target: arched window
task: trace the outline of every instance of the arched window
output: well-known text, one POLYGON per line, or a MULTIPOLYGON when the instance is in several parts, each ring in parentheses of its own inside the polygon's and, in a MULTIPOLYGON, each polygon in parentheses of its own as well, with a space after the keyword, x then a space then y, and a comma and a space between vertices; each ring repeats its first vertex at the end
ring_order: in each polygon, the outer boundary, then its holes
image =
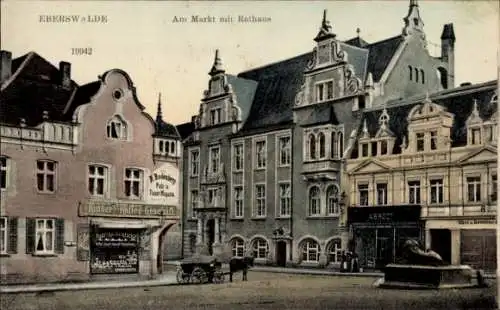
POLYGON ((327 246, 327 257, 328 263, 340 263, 341 261, 342 250, 341 247, 341 240, 340 238, 336 238, 329 242, 327 246))
POLYGON ((303 242, 302 249, 302 261, 304 262, 308 262, 317 263, 319 260, 320 251, 320 247, 318 243, 312 239, 308 239, 303 242))
POLYGON ((253 257, 259 259, 266 259, 269 252, 269 247, 267 241, 261 238, 256 238, 253 242, 252 246, 253 252, 253 257))
POLYGON ((325 156, 326 151, 325 148, 325 136, 321 131, 318 136, 319 144, 319 158, 324 158, 325 156))
POLYGON ((419 80, 419 71, 416 67, 415 69, 415 81, 418 82, 419 80))
POLYGON ((309 137, 309 155, 310 159, 316 159, 316 140, 314 135, 312 134, 310 134, 309 137))
POLYGON ((425 84, 425 74, 423 69, 420 70, 421 76, 422 85, 423 84, 425 84))
POLYGON ((164 142, 160 140, 159 143, 159 151, 162 152, 163 152, 164 146, 164 142))
POLYGON ((339 199, 339 193, 337 186, 333 185, 332 185, 328 187, 327 192, 327 214, 330 215, 336 215, 340 214, 339 199))
POLYGON ((170 153, 175 154, 175 142, 171 141, 173 142, 170 142, 170 153))
POLYGON ((127 140, 127 126, 126 122, 117 115, 116 115, 108 121, 107 126, 107 137, 113 139, 127 140))
POLYGON ((446 69, 442 67, 439 67, 437 70, 437 75, 439 80, 440 80, 442 88, 445 89, 449 88, 448 87, 448 74, 446 69))
POLYGON ((320 192, 319 187, 315 186, 314 186, 310 188, 309 193, 309 215, 312 216, 320 215, 320 192))
POLYGON ((412 66, 408 66, 409 74, 409 80, 411 81, 413 78, 413 70, 412 66))
POLYGON ((338 156, 338 148, 336 140, 336 134, 335 132, 331 132, 331 145, 330 143, 331 151, 331 157, 333 158, 337 158, 338 156))
POLYGON ((339 158, 342 158, 343 156, 344 151, 343 140, 343 133, 339 131, 337 139, 338 147, 338 153, 339 158))
POLYGON ((232 256, 234 257, 238 257, 242 258, 244 255, 245 248, 244 245, 244 241, 240 238, 234 238, 231 243, 232 252, 232 256))

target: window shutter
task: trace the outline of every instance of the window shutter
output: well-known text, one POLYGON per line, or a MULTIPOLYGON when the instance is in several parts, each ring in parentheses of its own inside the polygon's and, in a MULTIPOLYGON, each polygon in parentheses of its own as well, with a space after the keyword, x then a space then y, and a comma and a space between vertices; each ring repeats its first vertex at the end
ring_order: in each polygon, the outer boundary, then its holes
POLYGON ((56 219, 55 222, 55 253, 59 254, 63 254, 64 252, 64 219, 56 219))
POLYGON ((17 252, 17 248, 18 234, 17 230, 18 228, 18 221, 17 217, 11 217, 9 218, 8 219, 8 239, 7 250, 9 254, 16 254, 17 252))
POLYGON ((35 224, 35 219, 33 218, 26 218, 26 253, 29 254, 33 254, 35 250, 35 224))
POLYGON ((88 261, 90 257, 90 232, 89 225, 87 224, 79 224, 77 227, 77 260, 82 261, 88 261))

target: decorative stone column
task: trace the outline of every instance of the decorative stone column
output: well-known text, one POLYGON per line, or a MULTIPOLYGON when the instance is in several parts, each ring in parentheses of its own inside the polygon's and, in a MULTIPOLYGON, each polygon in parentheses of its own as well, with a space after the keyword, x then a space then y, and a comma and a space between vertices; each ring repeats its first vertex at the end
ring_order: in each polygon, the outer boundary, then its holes
POLYGON ((200 215, 198 218, 197 225, 197 243, 195 244, 199 245, 203 243, 203 220, 200 215))
POLYGON ((326 248, 326 244, 325 242, 321 242, 320 245, 319 266, 321 268, 322 268, 326 267, 327 261, 326 248))
POLYGON ((219 257, 223 255, 224 249, 223 243, 221 242, 220 229, 220 224, 221 218, 219 217, 215 217, 214 220, 214 242, 212 246, 213 251, 213 255, 219 257))

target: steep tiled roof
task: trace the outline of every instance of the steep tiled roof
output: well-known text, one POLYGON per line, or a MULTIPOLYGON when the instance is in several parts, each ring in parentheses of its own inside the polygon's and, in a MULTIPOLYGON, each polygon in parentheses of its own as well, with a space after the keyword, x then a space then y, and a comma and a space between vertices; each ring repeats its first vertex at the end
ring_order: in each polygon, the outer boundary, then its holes
POLYGON ((63 120, 68 121, 72 120, 73 115, 77 107, 84 104, 89 103, 91 99, 98 91, 101 85, 101 81, 93 81, 95 82, 88 83, 78 88, 75 95, 73 99, 70 103, 65 109, 63 117, 63 120))
POLYGON ((155 135, 164 137, 168 137, 178 139, 181 137, 176 127, 176 126, 173 125, 162 120, 160 122, 156 121, 156 128, 155 135))
POLYGON ((293 120, 292 108, 295 100, 295 96, 303 82, 303 73, 309 60, 311 59, 312 54, 308 53, 276 63, 241 73, 237 76, 247 79, 257 81, 258 83, 249 115, 240 132, 242 135, 258 128, 282 124, 291 123, 293 120))
POLYGON ((364 48, 369 49, 369 54, 368 61, 367 70, 372 73, 374 82, 378 82, 387 68, 387 67, 394 56, 396 51, 405 38, 400 35, 370 44, 364 48))
POLYGON ((181 138, 183 140, 185 139, 192 134, 195 128, 193 122, 185 122, 187 123, 180 124, 176 126, 177 130, 178 131, 181 138))
POLYGON ((14 59, 12 64, 13 74, 16 77, 6 85, 1 94, 2 98, 0 106, 0 122, 6 124, 19 125, 20 118, 24 118, 27 126, 35 126, 42 122, 43 112, 47 110, 50 120, 64 120, 63 113, 78 85, 73 80, 70 87, 64 88, 61 84, 61 75, 58 69, 49 62, 37 54, 32 52, 21 57, 14 59))
POLYGON ((348 40, 344 41, 347 44, 354 46, 363 48, 370 44, 361 38, 362 37, 357 36, 357 37, 352 38, 348 40))
MULTIPOLYGON (((497 103, 492 104, 491 99, 496 90, 497 84, 496 80, 484 83, 478 84, 442 91, 429 95, 431 101, 444 107, 449 112, 454 114, 454 122, 451 131, 452 147, 466 145, 466 129, 465 122, 472 112, 474 99, 476 98, 480 117, 485 120, 491 117, 497 110, 497 103)), ((387 103, 387 111, 390 118, 389 123, 389 129, 397 136, 393 153, 397 154, 401 152, 400 146, 404 137, 408 138, 408 134, 407 130, 408 124, 407 118, 412 108, 417 105, 422 103, 425 97, 419 96, 403 101, 400 100, 387 103)), ((384 107, 365 112, 359 124, 358 135, 361 134, 364 121, 366 118, 367 128, 372 138, 379 128, 378 120, 384 107)), ((358 156, 356 143, 351 157, 354 158, 358 156)))
POLYGON ((237 103, 241 110, 241 117, 242 121, 245 121, 249 115, 252 104, 257 86, 257 82, 253 80, 250 80, 228 74, 227 77, 228 83, 232 86, 234 94, 236 95, 236 99, 237 103))

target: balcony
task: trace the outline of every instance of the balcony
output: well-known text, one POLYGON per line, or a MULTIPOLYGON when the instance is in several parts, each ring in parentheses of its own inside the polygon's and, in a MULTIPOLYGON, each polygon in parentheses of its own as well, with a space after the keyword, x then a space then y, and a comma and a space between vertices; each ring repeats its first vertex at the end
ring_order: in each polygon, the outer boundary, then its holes
POLYGON ((226 204, 225 199, 217 197, 210 201, 208 199, 200 200, 198 204, 194 209, 194 211, 224 211, 226 208, 226 204))
POLYGON ((323 160, 308 162, 303 162, 302 173, 306 179, 317 179, 336 180, 338 171, 339 171, 340 165, 338 160, 328 159, 323 159, 323 160))
POLYGON ((210 184, 222 184, 226 182, 225 177, 225 173, 224 164, 220 164, 217 172, 212 172, 207 165, 206 165, 202 171, 201 177, 201 181, 200 182, 205 185, 210 184))

